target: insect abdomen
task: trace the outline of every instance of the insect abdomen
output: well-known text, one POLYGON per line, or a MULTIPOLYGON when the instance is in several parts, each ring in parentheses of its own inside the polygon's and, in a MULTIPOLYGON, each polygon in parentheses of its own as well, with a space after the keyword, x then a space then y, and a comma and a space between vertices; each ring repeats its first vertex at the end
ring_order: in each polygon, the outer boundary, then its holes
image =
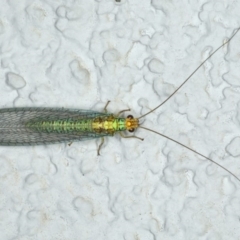
POLYGON ((46 132, 50 133, 54 132, 59 133, 80 132, 93 132, 92 125, 93 119, 70 120, 68 120, 64 119, 66 120, 43 120, 31 121, 26 123, 26 126, 32 130, 35 130, 39 132, 46 132))

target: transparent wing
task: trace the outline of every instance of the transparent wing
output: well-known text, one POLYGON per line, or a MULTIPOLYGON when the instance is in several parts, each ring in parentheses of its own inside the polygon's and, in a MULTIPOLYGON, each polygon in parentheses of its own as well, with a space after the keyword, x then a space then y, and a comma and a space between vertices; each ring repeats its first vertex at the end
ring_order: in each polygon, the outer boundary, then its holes
POLYGON ((102 137, 107 136, 107 134, 98 134, 90 132, 80 132, 62 133, 50 132, 52 133, 44 132, 38 132, 35 130, 26 127, 25 123, 31 120, 43 119, 46 120, 63 120, 68 119, 77 120, 89 118, 93 118, 99 116, 106 116, 111 114, 106 113, 102 113, 89 110, 82 110, 54 108, 7 108, 5 109, 0 109, 0 145, 16 146, 19 145, 35 145, 57 143, 62 142, 79 141, 102 137))

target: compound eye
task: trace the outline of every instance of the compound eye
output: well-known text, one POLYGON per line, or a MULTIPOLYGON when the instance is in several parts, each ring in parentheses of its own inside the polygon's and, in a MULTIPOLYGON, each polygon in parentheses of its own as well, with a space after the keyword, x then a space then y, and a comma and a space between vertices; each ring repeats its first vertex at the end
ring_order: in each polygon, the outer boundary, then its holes
POLYGON ((127 118, 132 119, 133 119, 133 116, 132 115, 128 115, 127 118))
POLYGON ((128 130, 130 132, 134 132, 135 129, 133 128, 128 130))

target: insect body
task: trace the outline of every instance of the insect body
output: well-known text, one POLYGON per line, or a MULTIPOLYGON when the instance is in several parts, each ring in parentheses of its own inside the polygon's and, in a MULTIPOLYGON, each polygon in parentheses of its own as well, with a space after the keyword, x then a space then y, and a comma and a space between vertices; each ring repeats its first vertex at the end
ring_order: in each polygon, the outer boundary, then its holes
POLYGON ((0 145, 10 146, 33 145, 50 144, 55 143, 86 140, 88 139, 99 138, 107 136, 112 136, 117 132, 128 130, 131 131, 139 126, 138 119, 134 119, 131 115, 126 118, 121 118, 112 114, 83 110, 62 109, 52 108, 7 108, 5 109, 0 109, 0 145))
POLYGON ((98 154, 103 144, 105 136, 112 136, 118 132, 123 138, 136 138, 142 140, 144 140, 136 136, 124 136, 122 132, 126 130, 132 132, 137 128, 141 128, 152 132, 166 138, 199 155, 217 165, 232 175, 240 182, 239 178, 227 169, 213 160, 191 148, 171 138, 151 129, 139 125, 139 120, 158 109, 172 97, 192 76, 198 69, 222 47, 232 39, 240 29, 239 27, 236 32, 225 42, 207 57, 193 72, 173 93, 157 106, 148 112, 137 118, 133 118, 130 114, 127 118, 120 118, 119 115, 125 111, 129 111, 129 109, 121 111, 116 115, 107 113, 106 109, 109 102, 106 105, 103 113, 99 112, 84 110, 59 109, 47 108, 14 108, 0 109, 0 145, 11 146, 32 145, 49 144, 53 143, 77 141, 86 140, 96 138, 102 138, 102 141, 98 149, 98 154))

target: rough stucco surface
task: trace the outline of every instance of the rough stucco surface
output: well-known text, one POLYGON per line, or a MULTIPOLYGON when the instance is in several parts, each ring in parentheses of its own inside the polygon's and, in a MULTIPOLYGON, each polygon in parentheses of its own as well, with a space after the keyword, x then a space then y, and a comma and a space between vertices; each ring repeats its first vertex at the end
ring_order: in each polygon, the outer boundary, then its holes
MULTIPOLYGON (((130 107, 134 116, 139 116, 166 99, 207 56, 227 39, 240 24, 239 12, 240 1, 192 1, 122 0, 118 3, 112 0, 64 1, 1 0, 0 17, 0 102, 1 108, 27 106, 58 107, 102 110, 107 100, 111 100, 108 110, 114 113, 130 107)), ((44 239, 125 240, 182 239, 186 240, 201 239, 235 240, 240 238, 240 183, 222 169, 172 142, 152 133, 139 129, 135 135, 145 138, 143 142, 133 139, 122 139, 118 136, 106 139, 100 158, 96 156, 97 140, 74 143, 70 146, 65 144, 31 147, 0 147, 0 239, 44 239)), ((179 141, 210 157, 240 177, 240 33, 229 44, 223 48, 201 68, 181 90, 160 109, 145 118, 143 124, 179 141)))

